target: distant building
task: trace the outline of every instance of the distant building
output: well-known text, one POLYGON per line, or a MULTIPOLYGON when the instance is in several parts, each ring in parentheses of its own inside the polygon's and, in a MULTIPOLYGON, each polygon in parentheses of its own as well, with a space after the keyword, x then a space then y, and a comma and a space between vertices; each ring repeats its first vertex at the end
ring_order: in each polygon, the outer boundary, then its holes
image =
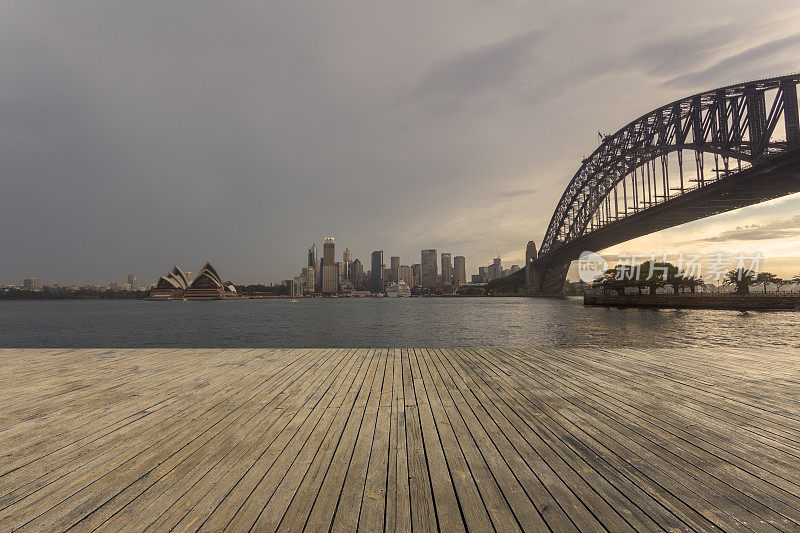
POLYGON ((342 280, 352 280, 352 265, 354 257, 352 252, 347 247, 343 253, 343 267, 342 280))
POLYGON ((189 284, 187 276, 182 272, 180 268, 175 265, 169 273, 159 278, 154 287, 150 292, 149 299, 175 299, 182 298, 184 291, 188 288, 189 284))
POLYGON ((29 291, 40 291, 42 288, 42 281, 38 278, 26 278, 23 282, 23 289, 29 291))
POLYGON ((316 271, 313 266, 309 266, 302 269, 301 273, 301 277, 304 279, 303 284, 306 292, 311 293, 315 292, 316 284, 316 271))
POLYGON ((322 292, 328 294, 337 293, 339 289, 339 282, 338 267, 334 264, 325 264, 322 268, 322 292))
POLYGON ((455 285, 462 285, 466 284, 466 275, 465 256, 454 256, 454 267, 453 280, 455 285))
MULTIPOLYGON (((327 265, 333 266, 335 263, 335 246, 333 237, 327 237, 324 239, 323 252, 323 266, 329 266, 327 265)), ((323 276, 324 279, 324 273, 323 276)))
POLYGON ((403 265, 398 268, 398 273, 399 279, 406 283, 409 287, 414 287, 414 279, 413 270, 411 266, 403 265))
POLYGON ((442 284, 446 284, 447 285, 452 284, 452 258, 451 253, 441 253, 441 269, 442 267, 441 280, 442 284))
POLYGON ((313 243, 311 248, 309 248, 308 253, 308 259, 307 266, 310 267, 316 268, 317 262, 317 248, 315 243, 313 243))
POLYGON ((389 282, 397 282, 399 279, 400 256, 392 256, 390 259, 390 263, 391 275, 387 278, 389 282))
POLYGON ((412 271, 414 279, 414 283, 411 287, 416 287, 421 286, 422 272, 422 268, 420 263, 412 264, 412 271))
POLYGON ((135 291, 138 290, 138 286, 135 274, 132 273, 127 275, 127 284, 131 287, 127 290, 135 291))
POLYGON ((352 264, 352 268, 351 279, 356 289, 363 288, 363 281, 364 273, 363 266, 360 259, 355 259, 352 264))
POLYGON ((220 299, 240 296, 233 285, 226 285, 215 268, 207 261, 198 273, 196 277, 185 291, 183 297, 190 300, 207 300, 220 299))
POLYGON ((520 266, 515 264, 511 266, 509 270, 509 274, 512 274, 520 270, 520 266))
POLYGON ((471 283, 476 284, 484 282, 483 277, 481 274, 475 274, 471 276, 471 283))
POLYGON ((288 297, 294 298, 299 297, 303 295, 303 277, 296 277, 291 280, 287 280, 284 282, 287 290, 286 292, 288 297))
POLYGON ((379 293, 384 291, 384 274, 383 251, 373 251, 371 258, 371 271, 372 275, 371 284, 371 291, 374 293, 379 293))
POLYGON ((433 288, 438 284, 437 252, 436 249, 427 249, 421 251, 421 284, 423 288, 433 288))
POLYGON ((488 271, 488 275, 489 281, 503 277, 502 272, 501 258, 494 258, 492 265, 489 266, 488 271))

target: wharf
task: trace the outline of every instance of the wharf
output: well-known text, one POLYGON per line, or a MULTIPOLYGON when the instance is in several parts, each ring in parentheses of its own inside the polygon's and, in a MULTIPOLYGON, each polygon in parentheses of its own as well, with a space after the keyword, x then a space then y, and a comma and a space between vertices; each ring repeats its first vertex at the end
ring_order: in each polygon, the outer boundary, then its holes
POLYGON ((3 349, 0 358, 0 531, 197 531, 356 531, 651 531, 655 530, 800 531, 800 351, 732 348, 717 349, 297 349, 3 349))

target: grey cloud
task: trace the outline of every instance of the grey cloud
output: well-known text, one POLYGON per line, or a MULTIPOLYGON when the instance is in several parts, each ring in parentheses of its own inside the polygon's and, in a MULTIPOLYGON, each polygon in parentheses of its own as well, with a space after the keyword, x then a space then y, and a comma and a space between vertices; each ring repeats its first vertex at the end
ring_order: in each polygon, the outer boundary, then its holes
POLYGON ((535 188, 531 188, 527 189, 520 189, 505 191, 497 195, 501 198, 516 198, 530 196, 535 194, 539 191, 535 188))
MULTIPOLYGON (((793 50, 800 53, 800 33, 754 46, 741 52, 725 58, 706 68, 675 77, 666 81, 664 85, 678 87, 696 87, 711 83, 718 83, 722 80, 727 80, 732 83, 740 81, 741 73, 747 67, 759 64, 770 67, 787 66, 796 70, 799 64, 795 61, 784 63, 776 62, 773 56, 778 53, 793 50)), ((773 73, 768 71, 765 76, 773 73)))
POLYGON ((422 77, 413 93, 413 98, 455 100, 463 99, 489 90, 507 87, 517 79, 521 72, 532 67, 531 56, 536 44, 542 41, 543 35, 542 31, 532 31, 483 46, 464 51, 439 62, 422 77))
POLYGON ((503 3, 461 2, 251 2, 171 1, 110 2, 99 0, 0 2, 0 162, 0 284, 36 275, 51 283, 121 281, 133 270, 142 281, 152 281, 174 263, 193 271, 207 258, 233 281, 278 281, 295 275, 304 261, 306 247, 329 232, 365 262, 376 248, 407 262, 418 261, 420 249, 431 247, 466 256, 468 265, 488 264, 494 250, 522 250, 527 239, 539 242, 560 194, 584 156, 596 148, 596 130, 608 131, 689 91, 689 87, 661 84, 685 71, 700 72, 728 49, 756 49, 733 66, 684 82, 699 91, 714 77, 756 77, 761 59, 793 50, 794 41, 773 43, 765 30, 795 3, 777 0, 768 9, 729 9, 728 1, 649 3, 572 1, 503 3), (687 26, 682 12, 701 20, 722 10, 731 22, 701 31, 687 26), (757 33, 738 31, 743 24, 759 28, 757 33), (660 31, 640 31, 652 22, 660 31))
POLYGON ((777 239, 788 238, 796 238, 800 236, 800 214, 786 219, 764 224, 754 224, 736 227, 735 229, 725 231, 715 236, 704 239, 703 242, 748 241, 777 239))

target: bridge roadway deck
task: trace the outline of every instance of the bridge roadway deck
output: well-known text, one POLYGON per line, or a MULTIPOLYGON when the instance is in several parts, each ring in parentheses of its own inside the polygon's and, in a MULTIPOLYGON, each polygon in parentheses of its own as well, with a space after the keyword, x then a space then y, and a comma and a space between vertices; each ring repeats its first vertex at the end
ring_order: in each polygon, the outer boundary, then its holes
POLYGON ((709 530, 800 531, 800 352, 735 349, 683 349, 534 349, 193 349, 0 350, 0 530, 75 531, 256 530, 547 531, 709 530))

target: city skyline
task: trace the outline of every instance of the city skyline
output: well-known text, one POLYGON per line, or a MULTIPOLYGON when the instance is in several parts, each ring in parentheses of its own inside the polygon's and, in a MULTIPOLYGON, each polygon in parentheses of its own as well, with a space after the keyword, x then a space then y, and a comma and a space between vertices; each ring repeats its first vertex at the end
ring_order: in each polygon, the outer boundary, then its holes
MULTIPOLYGON (((0 247, 4 252, 0 284, 18 284, 29 276, 68 285, 118 279, 133 269, 143 284, 158 278, 165 264, 195 265, 213 257, 230 278, 244 283, 284 279, 295 272, 294 245, 318 240, 318 227, 338 236, 364 260, 377 244, 394 255, 409 257, 427 246, 460 251, 471 265, 488 264, 497 256, 506 264, 523 264, 525 242, 540 243, 559 196, 584 157, 598 146, 597 132, 612 133, 639 114, 677 98, 732 82, 800 70, 800 12, 793 1, 772 2, 769 9, 749 9, 747 2, 676 2, 655 6, 606 3, 461 6, 447 4, 359 5, 352 3, 268 6, 222 6, 173 3, 167 7, 147 2, 113 5, 7 3, 0 26, 7 42, 0 63, 8 81, 0 91, 0 108, 7 109, 0 152, 4 165, 0 203, 0 247), (647 36, 629 32, 656 19, 663 22, 647 36), (460 22, 441 33, 443 23, 456 17, 460 22)), ((797 273, 800 194, 650 235, 607 250, 608 254, 700 251, 713 249, 763 251, 766 268, 784 276, 797 273)))

